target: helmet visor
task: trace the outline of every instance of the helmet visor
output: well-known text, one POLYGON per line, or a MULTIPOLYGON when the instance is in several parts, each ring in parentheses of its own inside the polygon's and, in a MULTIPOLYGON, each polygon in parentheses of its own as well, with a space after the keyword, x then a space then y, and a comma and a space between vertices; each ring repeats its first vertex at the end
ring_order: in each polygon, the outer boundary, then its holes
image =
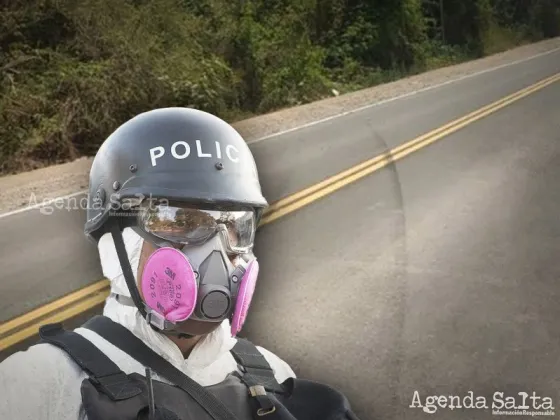
POLYGON ((150 234, 169 242, 186 245, 199 245, 211 238, 214 234, 219 233, 224 235, 229 251, 236 253, 244 253, 250 251, 253 245, 256 228, 256 218, 253 210, 226 210, 206 209, 194 206, 172 206, 165 204, 155 204, 147 200, 141 204, 138 214, 138 227, 150 234))

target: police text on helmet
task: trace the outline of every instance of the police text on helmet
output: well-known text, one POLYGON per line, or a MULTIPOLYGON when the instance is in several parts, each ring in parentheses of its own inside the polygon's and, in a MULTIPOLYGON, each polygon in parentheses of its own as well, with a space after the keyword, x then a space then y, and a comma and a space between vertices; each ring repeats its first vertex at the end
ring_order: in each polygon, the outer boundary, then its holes
MULTIPOLYGON (((215 143, 215 148, 208 147, 208 149, 204 151, 202 149, 202 145, 200 140, 196 140, 196 156, 199 158, 210 158, 215 157, 222 160, 222 146, 217 140, 215 143)), ((186 141, 177 141, 171 145, 170 152, 174 159, 185 159, 191 155, 191 147, 186 141)), ((156 160, 165 155, 166 151, 162 145, 149 149, 152 166, 156 166, 157 164, 156 160)), ((227 158, 236 164, 239 160, 238 156, 239 151, 234 145, 227 145, 224 151, 227 158)))

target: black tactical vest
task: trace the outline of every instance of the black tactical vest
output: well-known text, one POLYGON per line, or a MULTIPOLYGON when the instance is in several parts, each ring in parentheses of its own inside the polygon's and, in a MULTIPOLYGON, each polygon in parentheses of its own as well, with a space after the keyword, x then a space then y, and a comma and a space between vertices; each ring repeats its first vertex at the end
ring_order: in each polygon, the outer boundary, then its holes
POLYGON ((60 324, 45 325, 39 329, 42 341, 55 345, 67 352, 72 358, 89 376, 81 384, 82 401, 88 420, 327 420, 357 420, 344 396, 337 391, 325 385, 301 379, 289 379, 280 385, 276 380, 272 369, 264 357, 251 342, 240 338, 231 352, 242 373, 233 372, 221 383, 207 387, 200 386, 152 350, 126 328, 103 316, 96 316, 82 326, 94 331, 147 367, 146 376, 135 373, 127 375, 91 342, 75 332, 64 330, 60 324), (171 385, 151 378, 151 369, 157 373, 175 385, 171 385))

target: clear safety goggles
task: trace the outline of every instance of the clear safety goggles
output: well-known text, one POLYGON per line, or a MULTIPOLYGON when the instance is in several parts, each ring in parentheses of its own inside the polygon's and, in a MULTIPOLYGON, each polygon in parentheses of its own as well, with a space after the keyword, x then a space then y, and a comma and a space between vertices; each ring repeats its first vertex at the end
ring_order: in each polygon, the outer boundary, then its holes
POLYGON ((252 250, 256 228, 256 217, 253 210, 210 210, 196 206, 160 204, 150 201, 146 201, 140 204, 137 220, 137 226, 144 231, 158 238, 175 244, 190 245, 201 245, 215 234, 223 235, 229 251, 233 253, 246 253, 252 250))

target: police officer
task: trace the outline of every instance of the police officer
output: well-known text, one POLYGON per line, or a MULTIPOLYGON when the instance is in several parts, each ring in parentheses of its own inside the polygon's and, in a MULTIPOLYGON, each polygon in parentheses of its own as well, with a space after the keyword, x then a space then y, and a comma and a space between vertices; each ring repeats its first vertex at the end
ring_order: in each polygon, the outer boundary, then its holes
MULTIPOLYGON (((101 146, 91 166, 86 234, 97 242, 104 274, 111 282, 111 294, 104 309, 104 315, 125 327, 173 365, 205 387, 224 380, 238 366, 230 352, 236 342, 235 336, 242 326, 258 270, 258 263, 251 252, 258 220, 267 203, 261 193, 254 160, 244 140, 231 126, 214 116, 194 109, 167 108, 144 113, 123 124, 101 146), (118 219, 127 256, 126 261, 119 261, 109 224, 118 219), (164 272, 169 265, 176 273, 171 282, 164 272), (132 278, 127 277, 127 264, 131 267, 132 278), (239 271, 234 284, 230 277, 239 271)), ((0 366, 0 419, 81 419, 85 415, 80 394, 81 381, 87 376, 65 352, 52 344, 42 343, 8 357, 0 366)), ((123 371, 144 374, 143 366, 96 334, 85 328, 75 330, 111 358, 123 371)), ((264 356, 273 368, 279 383, 294 375, 288 365, 272 353, 260 348, 264 356)))
POLYGON ((255 162, 246 142, 229 124, 210 114, 189 108, 165 108, 143 113, 126 122, 110 135, 99 149, 91 167, 85 234, 97 244, 104 274, 111 282, 111 293, 106 302, 103 315, 95 317, 74 331, 65 331, 59 324, 41 327, 41 342, 9 357, 0 366, 0 419, 105 420, 151 419, 243 420, 255 418, 286 419, 313 418, 331 402, 332 410, 341 411, 341 419, 353 418, 345 400, 328 388, 317 388, 306 383, 295 388, 312 393, 300 394, 303 404, 292 395, 289 400, 300 414, 295 415, 270 392, 281 394, 292 386, 296 375, 285 362, 269 351, 236 337, 244 323, 258 276, 258 262, 252 251, 256 229, 267 203, 262 195, 255 162))

